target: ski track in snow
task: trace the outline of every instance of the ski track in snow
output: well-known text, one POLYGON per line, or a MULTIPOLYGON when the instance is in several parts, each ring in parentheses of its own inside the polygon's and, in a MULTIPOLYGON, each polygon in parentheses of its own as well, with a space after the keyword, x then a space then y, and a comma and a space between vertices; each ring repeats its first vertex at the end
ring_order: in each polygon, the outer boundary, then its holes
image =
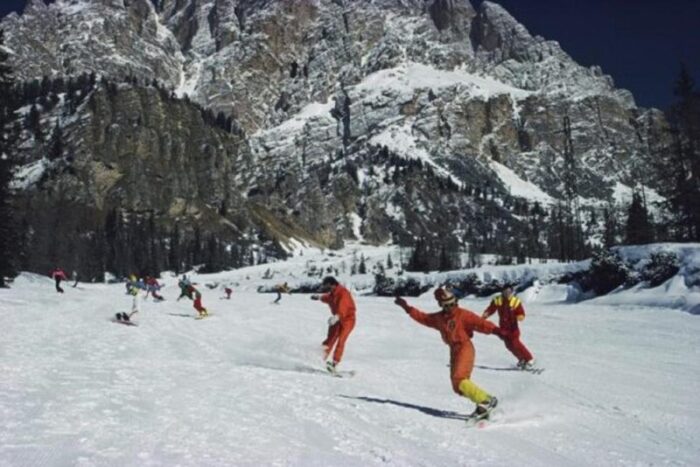
MULTIPOLYGON (((700 456, 700 410, 697 405, 700 368, 700 321, 688 314, 659 308, 622 309, 598 304, 528 304, 522 338, 546 370, 542 375, 474 368, 473 380, 501 400, 495 420, 483 428, 467 428, 460 417, 472 411, 472 403, 451 393, 447 349, 436 332, 416 324, 386 298, 358 297, 358 324, 348 342, 342 369, 358 371, 353 378, 333 378, 323 373, 319 344, 325 336, 328 308, 302 295, 284 296, 280 307, 270 303, 274 295, 235 291, 231 300, 218 300, 218 292, 203 288, 204 302, 214 316, 197 322, 190 301, 175 301, 177 291, 172 277, 163 291, 167 302, 143 302, 138 327, 118 326, 109 321, 115 312, 128 310, 131 302, 122 285, 85 285, 56 295, 49 279, 20 280, 12 290, 0 290, 0 303, 5 329, 0 338, 0 466, 67 465, 88 466, 145 465, 575 465, 696 465, 700 456)), ((477 365, 506 369, 515 363, 498 338, 476 335, 477 365)), ((436 310, 428 294, 408 301, 426 310, 436 310)), ((466 300, 463 305, 480 313, 486 300, 466 300)))

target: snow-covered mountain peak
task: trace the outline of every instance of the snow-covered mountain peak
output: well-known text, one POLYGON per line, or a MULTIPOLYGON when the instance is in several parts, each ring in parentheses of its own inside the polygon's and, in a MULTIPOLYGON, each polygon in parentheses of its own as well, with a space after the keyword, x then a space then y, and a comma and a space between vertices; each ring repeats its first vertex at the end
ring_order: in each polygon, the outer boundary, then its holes
POLYGON ((512 58, 524 60, 528 58, 526 53, 527 45, 534 40, 525 27, 521 24, 504 8, 496 3, 486 1, 481 4, 472 37, 476 42, 474 47, 491 52, 499 48, 507 54, 507 58, 512 58))
MULTIPOLYGON (((566 121, 572 127, 571 141, 579 164, 578 194, 599 203, 612 198, 620 184, 629 188, 640 180, 630 174, 631 160, 640 165, 647 150, 640 133, 649 125, 663 125, 662 119, 647 120, 628 92, 618 89, 600 69, 580 66, 555 42, 534 36, 500 5, 487 1, 477 10, 466 0, 207 0, 117 1, 57 0, 48 7, 35 0, 24 15, 12 15, 2 21, 17 77, 27 80, 92 73, 130 84, 106 93, 120 98, 106 99, 102 87, 90 95, 90 106, 72 107, 41 108, 51 126, 62 121, 86 189, 71 195, 89 206, 113 204, 127 211, 163 213, 163 224, 170 226, 184 213, 210 211, 216 225, 236 226, 238 232, 259 228, 277 240, 291 235, 330 247, 352 238, 377 242, 465 232, 493 242, 493 218, 505 223, 504 237, 518 229, 522 219, 510 212, 513 197, 553 205, 562 197, 566 121), (106 165, 135 158, 148 161, 149 171, 106 165), (162 186, 141 178, 148 173, 163 174, 162 186), (416 192, 415 185, 437 187, 429 192, 416 192), (445 226, 443 218, 456 218, 456 225, 445 226), (183 128, 198 133, 195 144, 183 128), (185 98, 208 110, 191 107, 185 98), (142 197, 138 186, 150 187, 142 197), (240 210, 232 214, 233 199, 240 210)), ((26 135, 17 148, 25 173, 32 173, 46 153, 46 143, 26 135)), ((60 173, 50 183, 73 187, 72 181, 62 183, 60 173)))

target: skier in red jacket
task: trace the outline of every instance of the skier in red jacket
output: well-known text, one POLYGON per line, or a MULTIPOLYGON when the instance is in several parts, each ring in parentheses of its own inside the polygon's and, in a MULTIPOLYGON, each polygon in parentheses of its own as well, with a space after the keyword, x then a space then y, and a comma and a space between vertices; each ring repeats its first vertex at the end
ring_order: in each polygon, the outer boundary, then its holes
POLYGON ((461 396, 468 398, 476 404, 476 408, 471 417, 478 419, 487 418, 498 402, 496 397, 490 395, 470 380, 474 364, 475 350, 472 341, 474 331, 486 334, 493 334, 500 335, 500 330, 497 326, 466 309, 459 307, 455 296, 449 291, 439 287, 435 292, 435 298, 443 311, 428 314, 408 305, 405 299, 397 296, 395 303, 403 308, 415 321, 439 331, 443 340, 450 348, 450 366, 452 386, 454 392, 461 396))
POLYGON ((519 322, 525 319, 525 312, 521 300, 513 295, 513 288, 507 285, 503 287, 501 294, 493 299, 490 304, 483 313, 482 317, 486 319, 496 312, 498 312, 499 318, 499 326, 502 330, 502 334, 499 336, 504 342, 507 348, 518 360, 517 368, 526 369, 532 369, 534 364, 534 358, 528 349, 520 340, 519 322))
POLYGON ((65 272, 62 268, 55 268, 50 272, 49 276, 55 280, 55 285, 57 293, 64 293, 64 290, 60 286, 61 280, 67 280, 67 276, 65 272))
POLYGON ((324 359, 328 358, 335 345, 335 349, 332 361, 327 361, 327 368, 329 372, 334 373, 343 356, 345 344, 356 323, 356 307, 351 294, 348 289, 338 283, 334 277, 328 276, 323 279, 322 284, 323 288, 329 291, 321 296, 317 295, 311 295, 311 300, 320 300, 330 306, 332 315, 328 322, 329 325, 327 337, 322 344, 325 352, 324 359))

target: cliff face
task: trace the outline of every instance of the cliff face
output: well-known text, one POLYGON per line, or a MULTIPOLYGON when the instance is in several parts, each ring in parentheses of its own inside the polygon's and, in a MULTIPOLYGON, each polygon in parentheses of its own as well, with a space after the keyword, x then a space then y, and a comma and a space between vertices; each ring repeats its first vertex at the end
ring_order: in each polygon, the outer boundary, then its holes
MULTIPOLYGON (((22 16, 12 15, 2 21, 17 76, 26 80, 92 71, 109 79, 133 76, 138 85, 122 85, 113 94, 98 86, 73 116, 60 109, 43 112, 46 129, 62 126, 71 160, 49 163, 39 183, 20 179, 31 225, 51 221, 60 199, 67 199, 97 225, 114 206, 128 213, 153 213, 165 227, 188 218, 188 232, 194 224, 234 241, 260 242, 259 236, 283 243, 292 237, 332 246, 354 237, 376 242, 422 236, 455 236, 465 242, 502 235, 503 244, 522 221, 511 212, 513 196, 550 206, 563 196, 564 147, 570 140, 576 159, 577 190, 583 203, 593 206, 628 192, 640 182, 653 188, 658 182, 645 170, 649 134, 660 134, 665 122, 658 112, 637 108, 630 93, 618 89, 600 69, 578 66, 557 43, 533 36, 500 6, 485 1, 477 11, 467 0, 202 0, 58 1, 48 6, 33 0, 22 16), (194 103, 233 118, 233 133, 208 124, 194 103), (154 80, 183 100, 145 85, 154 80)), ((21 174, 33 173, 47 146, 26 136, 18 140, 17 153, 24 165, 21 174)), ((87 232, 94 224, 76 220, 73 224, 87 232)))

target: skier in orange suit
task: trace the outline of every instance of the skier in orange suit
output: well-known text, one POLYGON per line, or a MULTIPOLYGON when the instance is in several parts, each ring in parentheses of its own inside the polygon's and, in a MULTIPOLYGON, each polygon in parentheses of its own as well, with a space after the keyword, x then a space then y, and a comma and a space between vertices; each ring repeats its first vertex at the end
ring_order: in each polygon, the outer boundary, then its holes
POLYGON ((327 362, 327 368, 330 372, 334 373, 343 356, 345 344, 356 323, 356 307, 351 294, 348 289, 343 286, 331 275, 323 279, 322 287, 329 292, 322 295, 311 295, 312 300, 319 300, 329 305, 331 310, 332 315, 328 323, 329 325, 327 337, 322 344, 324 346, 325 356, 324 358, 328 358, 335 345, 335 349, 332 361, 327 362))
POLYGON ((459 307, 455 296, 449 291, 439 287, 435 292, 435 299, 443 310, 435 313, 426 313, 408 305, 405 299, 397 296, 395 303, 403 308, 415 321, 439 331, 443 340, 450 348, 450 366, 452 387, 455 393, 468 398, 476 404, 476 409, 472 416, 478 419, 487 418, 498 402, 496 398, 490 395, 470 380, 474 362, 475 352, 472 340, 474 331, 486 334, 493 334, 500 335, 501 331, 499 327, 468 310, 459 307))

